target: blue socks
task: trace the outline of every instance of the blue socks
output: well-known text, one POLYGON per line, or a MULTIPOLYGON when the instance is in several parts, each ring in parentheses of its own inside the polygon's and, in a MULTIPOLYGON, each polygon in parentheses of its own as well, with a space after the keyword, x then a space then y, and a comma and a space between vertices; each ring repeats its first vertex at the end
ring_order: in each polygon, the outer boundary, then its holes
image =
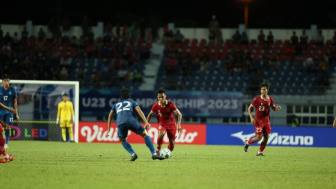
POLYGON ((143 139, 145 139, 146 146, 149 148, 152 154, 156 153, 155 150, 154 146, 149 136, 147 136, 143 139))
POLYGON ((132 150, 132 146, 126 141, 124 141, 121 143, 122 145, 126 150, 127 151, 132 155, 135 153, 133 149, 132 150))
POLYGON ((5 129, 5 132, 6 140, 5 144, 8 144, 10 136, 10 129, 5 129))
MULTIPOLYGON (((148 147, 152 154, 155 154, 156 152, 153 144, 149 136, 148 136, 144 138, 145 140, 146 146, 148 147)), ((125 149, 127 151, 132 155, 135 153, 132 147, 127 141, 124 141, 121 143, 122 145, 125 149)))

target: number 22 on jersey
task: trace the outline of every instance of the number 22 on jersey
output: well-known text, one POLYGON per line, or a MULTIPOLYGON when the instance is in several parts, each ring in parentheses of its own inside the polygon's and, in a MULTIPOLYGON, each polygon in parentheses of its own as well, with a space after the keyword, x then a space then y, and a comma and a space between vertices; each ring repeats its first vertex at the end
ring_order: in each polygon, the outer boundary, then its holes
POLYGON ((116 104, 117 108, 117 113, 119 113, 121 111, 130 111, 131 102, 127 101, 123 101, 125 102, 120 102, 116 104))

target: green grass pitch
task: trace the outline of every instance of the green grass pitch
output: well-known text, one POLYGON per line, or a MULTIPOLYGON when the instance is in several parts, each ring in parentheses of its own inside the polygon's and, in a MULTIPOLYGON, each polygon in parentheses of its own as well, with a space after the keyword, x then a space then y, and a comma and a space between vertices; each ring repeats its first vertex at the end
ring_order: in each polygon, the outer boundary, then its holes
POLYGON ((161 161, 157 160, 153 161, 150 152, 144 144, 131 144, 139 157, 135 162, 129 162, 130 156, 120 144, 65 143, 57 142, 25 141, 10 141, 8 153, 13 155, 16 159, 12 162, 5 164, 0 164, 1 175, 0 180, 1 188, 7 189, 32 188, 36 189, 41 188, 59 188, 63 189, 92 188, 189 188, 256 188, 260 189, 267 188, 279 188, 283 189, 294 188, 323 188, 336 188, 336 148, 309 148, 287 147, 266 147, 264 153, 266 157, 255 157, 258 147, 250 145, 249 152, 245 153, 242 146, 209 146, 187 145, 176 145, 173 154, 174 158, 161 161))

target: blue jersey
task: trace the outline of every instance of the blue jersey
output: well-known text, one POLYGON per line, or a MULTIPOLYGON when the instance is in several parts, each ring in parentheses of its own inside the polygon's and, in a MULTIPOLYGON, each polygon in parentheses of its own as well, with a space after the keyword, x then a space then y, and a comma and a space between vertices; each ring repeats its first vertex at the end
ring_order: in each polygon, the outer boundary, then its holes
MULTIPOLYGON (((14 108, 14 99, 18 99, 16 98, 18 97, 16 89, 12 88, 14 87, 9 87, 6 91, 4 87, 1 87, 0 90, 0 102, 6 106, 11 107, 9 108, 14 108)), ((0 109, 0 114, 12 114, 9 111, 4 109, 0 109)))
POLYGON ((124 99, 119 101, 113 105, 111 110, 113 110, 116 114, 117 116, 116 123, 118 126, 122 124, 128 123, 132 123, 136 122, 135 118, 134 118, 133 114, 135 107, 139 106, 138 103, 131 99, 124 99))

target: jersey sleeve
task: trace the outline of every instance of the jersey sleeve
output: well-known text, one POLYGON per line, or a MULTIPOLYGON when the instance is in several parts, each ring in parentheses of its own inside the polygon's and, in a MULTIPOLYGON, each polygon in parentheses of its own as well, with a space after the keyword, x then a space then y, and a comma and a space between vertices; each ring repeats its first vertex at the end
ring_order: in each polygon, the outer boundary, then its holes
POLYGON ((133 103, 131 104, 133 104, 133 108, 137 107, 138 106, 140 105, 135 101, 133 99, 133 103))
POLYGON ((18 98, 17 90, 14 88, 13 87, 13 91, 14 95, 13 98, 18 98))
POLYGON ((152 107, 151 111, 156 112, 156 103, 154 103, 152 107))
POLYGON ((113 110, 115 113, 116 111, 116 104, 113 104, 112 108, 110 109, 113 110))
POLYGON ((270 97, 270 107, 273 107, 274 105, 274 101, 272 97, 270 97))
POLYGON ((256 105, 257 107, 257 97, 255 97, 251 104, 255 107, 256 105))
POLYGON ((70 109, 71 107, 70 111, 72 116, 74 116, 74 111, 72 102, 70 102, 70 109))
POLYGON ((58 105, 57 118, 60 118, 61 111, 60 113, 61 109, 60 103, 61 104, 60 102, 58 105))
POLYGON ((172 102, 170 100, 170 108, 171 108, 173 112, 177 109, 176 105, 172 102))

